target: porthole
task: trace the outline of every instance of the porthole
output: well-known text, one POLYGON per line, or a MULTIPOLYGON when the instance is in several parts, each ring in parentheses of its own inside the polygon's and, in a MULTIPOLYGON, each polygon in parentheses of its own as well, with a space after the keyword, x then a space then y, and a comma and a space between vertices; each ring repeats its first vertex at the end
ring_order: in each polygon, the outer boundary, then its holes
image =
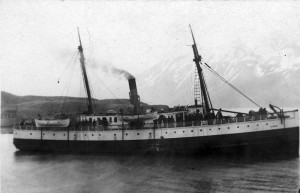
POLYGON ((64 135, 65 137, 65 134, 64 135))
POLYGON ((176 131, 173 132, 176 133, 176 131))
POLYGON ((230 129, 230 127, 227 128, 230 129))
POLYGON ((210 131, 212 130, 210 129, 209 129, 210 131))
POLYGON ((76 136, 76 134, 73 135, 76 136))
POLYGON ((151 135, 151 132, 149 132, 149 135, 151 135))
POLYGON ((55 136, 55 134, 52 135, 55 136))
POLYGON ((268 125, 268 123, 265 124, 268 125))
POLYGON ((45 135, 45 133, 42 134, 45 135))
POLYGON ((200 131, 202 132, 202 128, 200 131))
POLYGON ((128 134, 129 133, 126 133, 126 137, 128 134))
POLYGON ((139 133, 136 134, 139 135, 139 133))
POLYGON ((98 135, 101 136, 101 134, 98 135))
POLYGON ((246 126, 249 127, 249 125, 246 126))
POLYGON ((259 124, 256 125, 259 126, 259 124))
POLYGON ((29 134, 32 135, 32 133, 29 134))
POLYGON ((113 135, 116 136, 116 134, 113 135))
POLYGON ((217 129, 220 130, 220 128, 217 129))
POLYGON ((239 126, 236 127, 239 128, 239 126))
POLYGON ((183 133, 185 132, 184 130, 183 133))
POLYGON ((167 132, 166 133, 167 135, 167 132))
POLYGON ((91 135, 94 136, 94 134, 91 135))
POLYGON ((86 137, 86 134, 85 135, 86 137))
POLYGON ((190 131, 193 132, 193 130, 190 131))

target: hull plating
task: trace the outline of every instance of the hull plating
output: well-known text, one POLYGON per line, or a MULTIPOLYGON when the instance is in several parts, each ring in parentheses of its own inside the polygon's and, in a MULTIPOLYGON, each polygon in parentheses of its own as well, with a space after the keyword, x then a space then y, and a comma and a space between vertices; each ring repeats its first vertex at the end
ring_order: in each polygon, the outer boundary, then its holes
POLYGON ((180 138, 166 138, 143 140, 131 140, 91 141, 55 140, 20 139, 14 137, 14 144, 19 150, 36 151, 58 151, 81 152, 160 152, 164 152, 205 153, 209 152, 232 153, 240 153, 245 154, 249 153, 274 152, 280 152, 295 156, 298 156, 299 152, 299 127, 292 128, 289 128, 273 130, 252 132, 248 133, 243 133, 224 135, 204 136, 180 138))

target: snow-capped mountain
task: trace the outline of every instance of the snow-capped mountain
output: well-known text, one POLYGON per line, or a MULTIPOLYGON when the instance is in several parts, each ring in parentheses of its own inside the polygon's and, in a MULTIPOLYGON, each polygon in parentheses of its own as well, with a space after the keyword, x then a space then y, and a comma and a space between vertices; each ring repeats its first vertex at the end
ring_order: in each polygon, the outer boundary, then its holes
MULTIPOLYGON (((220 55, 213 55, 203 58, 203 63, 204 61, 223 77, 254 101, 260 105, 266 107, 269 103, 284 107, 300 107, 300 46, 292 45, 273 53, 252 50, 241 45, 241 44, 220 55)), ((168 59, 157 64, 141 74, 137 76, 139 83, 139 92, 143 101, 156 104, 179 105, 193 104, 193 95, 195 65, 192 61, 193 57, 191 49, 191 54, 180 55, 172 59, 168 59)), ((206 81, 212 102, 214 107, 253 107, 254 105, 223 82, 203 66, 206 81)))

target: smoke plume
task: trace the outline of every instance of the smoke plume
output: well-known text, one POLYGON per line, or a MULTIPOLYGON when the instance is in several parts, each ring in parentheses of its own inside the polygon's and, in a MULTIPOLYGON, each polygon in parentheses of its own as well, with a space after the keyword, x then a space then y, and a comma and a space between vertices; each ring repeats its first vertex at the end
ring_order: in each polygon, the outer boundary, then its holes
POLYGON ((124 76, 125 78, 129 80, 130 79, 134 79, 134 76, 128 72, 122 69, 117 69, 119 68, 112 67, 111 70, 112 73, 124 76))
POLYGON ((93 61, 88 62, 89 66, 91 66, 93 68, 101 68, 102 71, 106 73, 109 73, 117 75, 121 77, 123 77, 127 79, 127 80, 132 79, 135 77, 132 74, 125 70, 117 68, 111 64, 107 62, 104 61, 100 62, 95 60, 91 60, 93 61))

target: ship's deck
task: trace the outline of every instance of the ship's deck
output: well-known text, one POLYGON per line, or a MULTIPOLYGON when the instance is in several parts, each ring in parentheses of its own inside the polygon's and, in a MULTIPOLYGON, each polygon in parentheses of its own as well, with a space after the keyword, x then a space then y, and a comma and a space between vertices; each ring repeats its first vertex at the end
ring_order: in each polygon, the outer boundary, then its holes
MULTIPOLYGON (((71 125, 67 127, 43 127, 42 130, 62 131, 70 130, 79 131, 98 131, 121 130, 130 130, 153 129, 169 128, 186 127, 202 126, 211 125, 234 124, 238 123, 258 121, 267 120, 281 119, 283 121, 287 118, 294 118, 297 111, 289 111, 285 113, 285 118, 280 118, 274 114, 264 115, 253 116, 235 117, 225 117, 221 119, 213 119, 194 121, 170 122, 167 121, 159 123, 150 123, 128 124, 126 123, 118 125, 106 125, 108 126, 100 125, 94 125, 90 123, 83 125, 78 124, 74 125, 71 125)), ((15 129, 20 130, 41 130, 41 128, 39 128, 34 125, 16 125, 15 129)))

